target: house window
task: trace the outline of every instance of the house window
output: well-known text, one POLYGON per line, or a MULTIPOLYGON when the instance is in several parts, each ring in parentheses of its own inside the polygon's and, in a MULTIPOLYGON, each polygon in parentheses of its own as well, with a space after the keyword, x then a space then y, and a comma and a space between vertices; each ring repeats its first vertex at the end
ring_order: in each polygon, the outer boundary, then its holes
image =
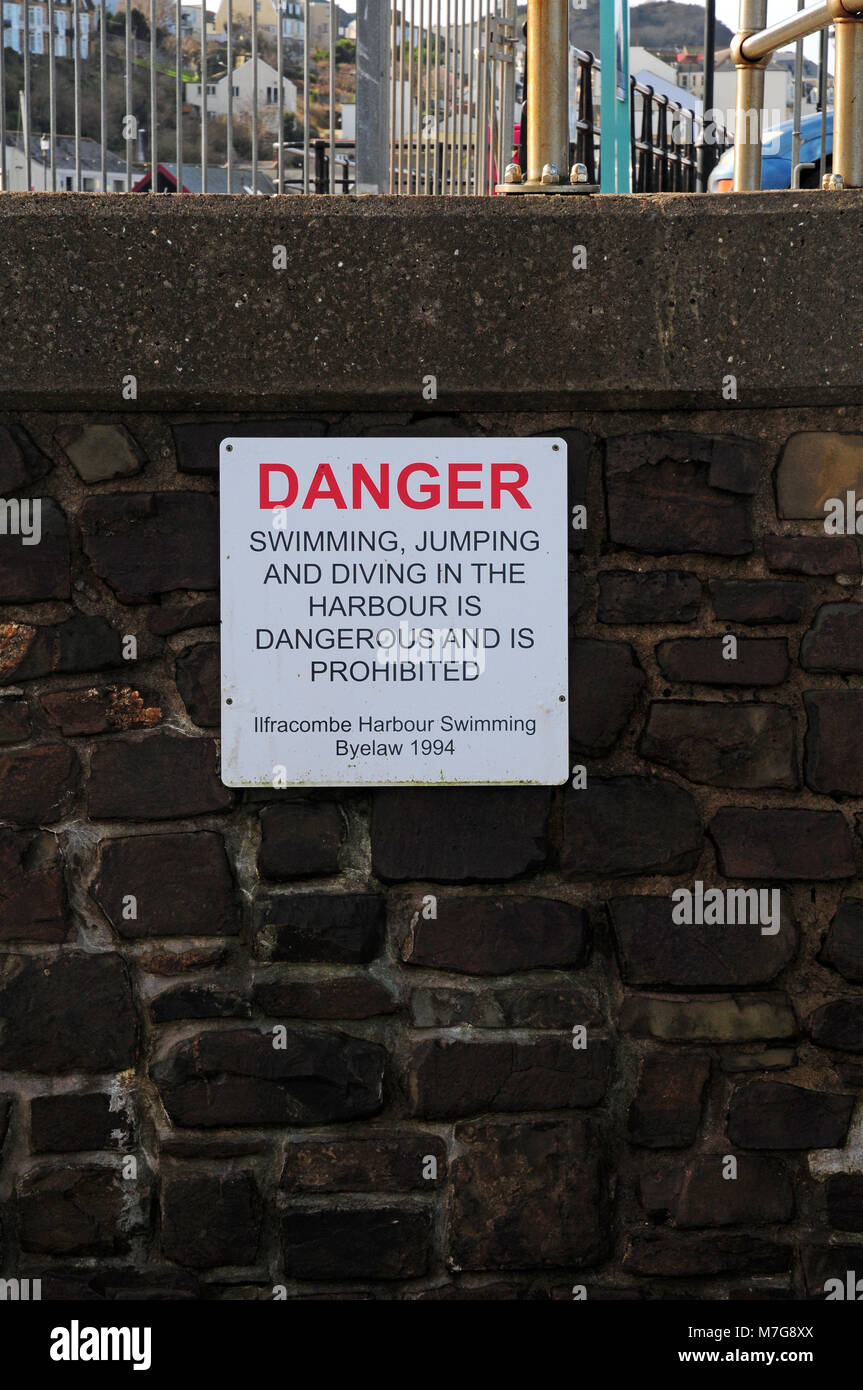
POLYGON ((31 53, 39 54, 43 53, 42 34, 41 30, 29 34, 29 45, 31 53))
POLYGON ((239 97, 239 85, 233 85, 232 90, 233 96, 237 98, 239 97))
POLYGON ((208 95, 216 95, 216 86, 213 84, 208 84, 207 91, 208 95))

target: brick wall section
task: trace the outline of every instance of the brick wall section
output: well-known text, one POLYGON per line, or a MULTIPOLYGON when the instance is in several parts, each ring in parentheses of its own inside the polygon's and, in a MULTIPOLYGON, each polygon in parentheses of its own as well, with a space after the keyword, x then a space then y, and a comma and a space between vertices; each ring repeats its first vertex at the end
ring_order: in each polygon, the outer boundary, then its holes
POLYGON ((5 415, 0 430, 0 495, 47 498, 41 547, 0 540, 0 1271, 43 1279, 43 1297, 271 1298, 277 1285, 291 1298, 568 1298, 582 1284, 590 1297, 823 1297, 824 1279, 863 1267, 863 1154, 856 1101, 863 1081, 863 692, 863 572, 856 538, 824 535, 822 498, 863 486, 863 412, 857 409, 655 414, 322 416, 315 418, 5 415), (588 769, 585 789, 418 789, 371 792, 231 792, 218 777, 217 441, 225 433, 566 435, 573 502, 588 504, 587 534, 571 533, 571 724, 573 761, 588 769), (781 889, 782 928, 672 926, 669 894, 694 882, 781 889), (722 659, 725 634, 737 635, 738 660, 722 659), (737 1180, 723 1179, 723 1156, 737 1156, 737 1180), (572 1047, 575 1026, 587 1028, 587 1048, 572 1047))

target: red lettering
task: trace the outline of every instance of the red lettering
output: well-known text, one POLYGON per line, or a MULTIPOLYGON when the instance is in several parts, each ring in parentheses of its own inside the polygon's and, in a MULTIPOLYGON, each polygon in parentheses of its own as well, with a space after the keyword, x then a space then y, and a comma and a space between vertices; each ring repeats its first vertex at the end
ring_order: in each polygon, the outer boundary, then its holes
POLYGON ((337 483, 331 465, 323 463, 318 465, 306 496, 302 504, 302 509, 310 509, 317 500, 332 500, 338 509, 347 509, 347 505, 337 483))
POLYGON ((297 475, 293 469, 285 465, 273 463, 261 463, 259 467, 260 505, 261 509, 272 509, 291 506, 297 497, 298 485, 297 475), (270 500, 270 475, 274 472, 279 472, 286 476, 288 490, 285 498, 281 500, 270 500))
POLYGON ((352 471, 352 505, 354 509, 362 509, 362 488, 365 487, 375 504, 380 508, 389 509, 389 463, 382 463, 380 467, 380 479, 377 487, 364 466, 360 464, 354 464, 352 471))
POLYGON ((437 478, 438 474, 436 469, 425 463, 415 463, 401 470, 398 477, 397 488, 399 498, 407 506, 413 509, 425 509, 439 505, 440 498, 440 488, 438 483, 423 483, 418 490, 421 496, 426 497, 424 501, 412 498, 408 492, 408 480, 413 473, 422 473, 431 478, 437 478))
POLYGON ((520 508, 525 509, 531 509, 531 505, 520 490, 529 480, 529 470, 521 464, 491 463, 491 498, 490 505, 492 509, 499 509, 501 505, 501 494, 505 492, 510 493, 520 508), (510 481, 504 481, 503 476, 504 472, 514 473, 515 477, 510 481))
POLYGON ((463 489, 481 489, 481 480, 464 479, 459 475, 463 472, 482 472, 483 463, 450 463, 448 467, 449 485, 449 505, 451 509, 483 509, 483 503, 482 499, 470 501, 461 500, 460 494, 463 489))

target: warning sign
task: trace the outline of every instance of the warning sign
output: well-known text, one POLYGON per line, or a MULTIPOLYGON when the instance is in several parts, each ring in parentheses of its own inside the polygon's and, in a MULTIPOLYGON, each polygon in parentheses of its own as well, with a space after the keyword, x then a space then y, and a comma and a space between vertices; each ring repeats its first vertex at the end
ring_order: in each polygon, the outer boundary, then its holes
POLYGON ((558 439, 288 439, 228 438, 221 445, 222 779, 229 786, 370 786, 436 784, 557 784, 566 780, 568 766, 566 445, 558 439))

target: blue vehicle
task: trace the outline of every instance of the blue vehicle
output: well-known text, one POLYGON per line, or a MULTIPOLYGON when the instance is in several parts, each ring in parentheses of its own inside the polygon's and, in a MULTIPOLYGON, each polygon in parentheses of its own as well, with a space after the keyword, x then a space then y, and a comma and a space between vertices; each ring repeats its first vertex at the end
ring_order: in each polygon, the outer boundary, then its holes
MULTIPOLYGON (((788 189, 792 187, 792 162, 791 157, 793 120, 788 120, 764 131, 762 137, 762 185, 763 190, 788 189)), ((799 159, 801 164, 813 163, 815 168, 801 170, 800 183, 801 188, 820 188, 821 124, 821 112, 814 112, 801 119, 801 142, 799 159)), ((719 159, 708 180, 708 193, 731 192, 734 166, 734 150, 729 148, 719 159)), ((828 108, 826 132, 826 172, 830 172, 832 167, 833 110, 828 108)))

